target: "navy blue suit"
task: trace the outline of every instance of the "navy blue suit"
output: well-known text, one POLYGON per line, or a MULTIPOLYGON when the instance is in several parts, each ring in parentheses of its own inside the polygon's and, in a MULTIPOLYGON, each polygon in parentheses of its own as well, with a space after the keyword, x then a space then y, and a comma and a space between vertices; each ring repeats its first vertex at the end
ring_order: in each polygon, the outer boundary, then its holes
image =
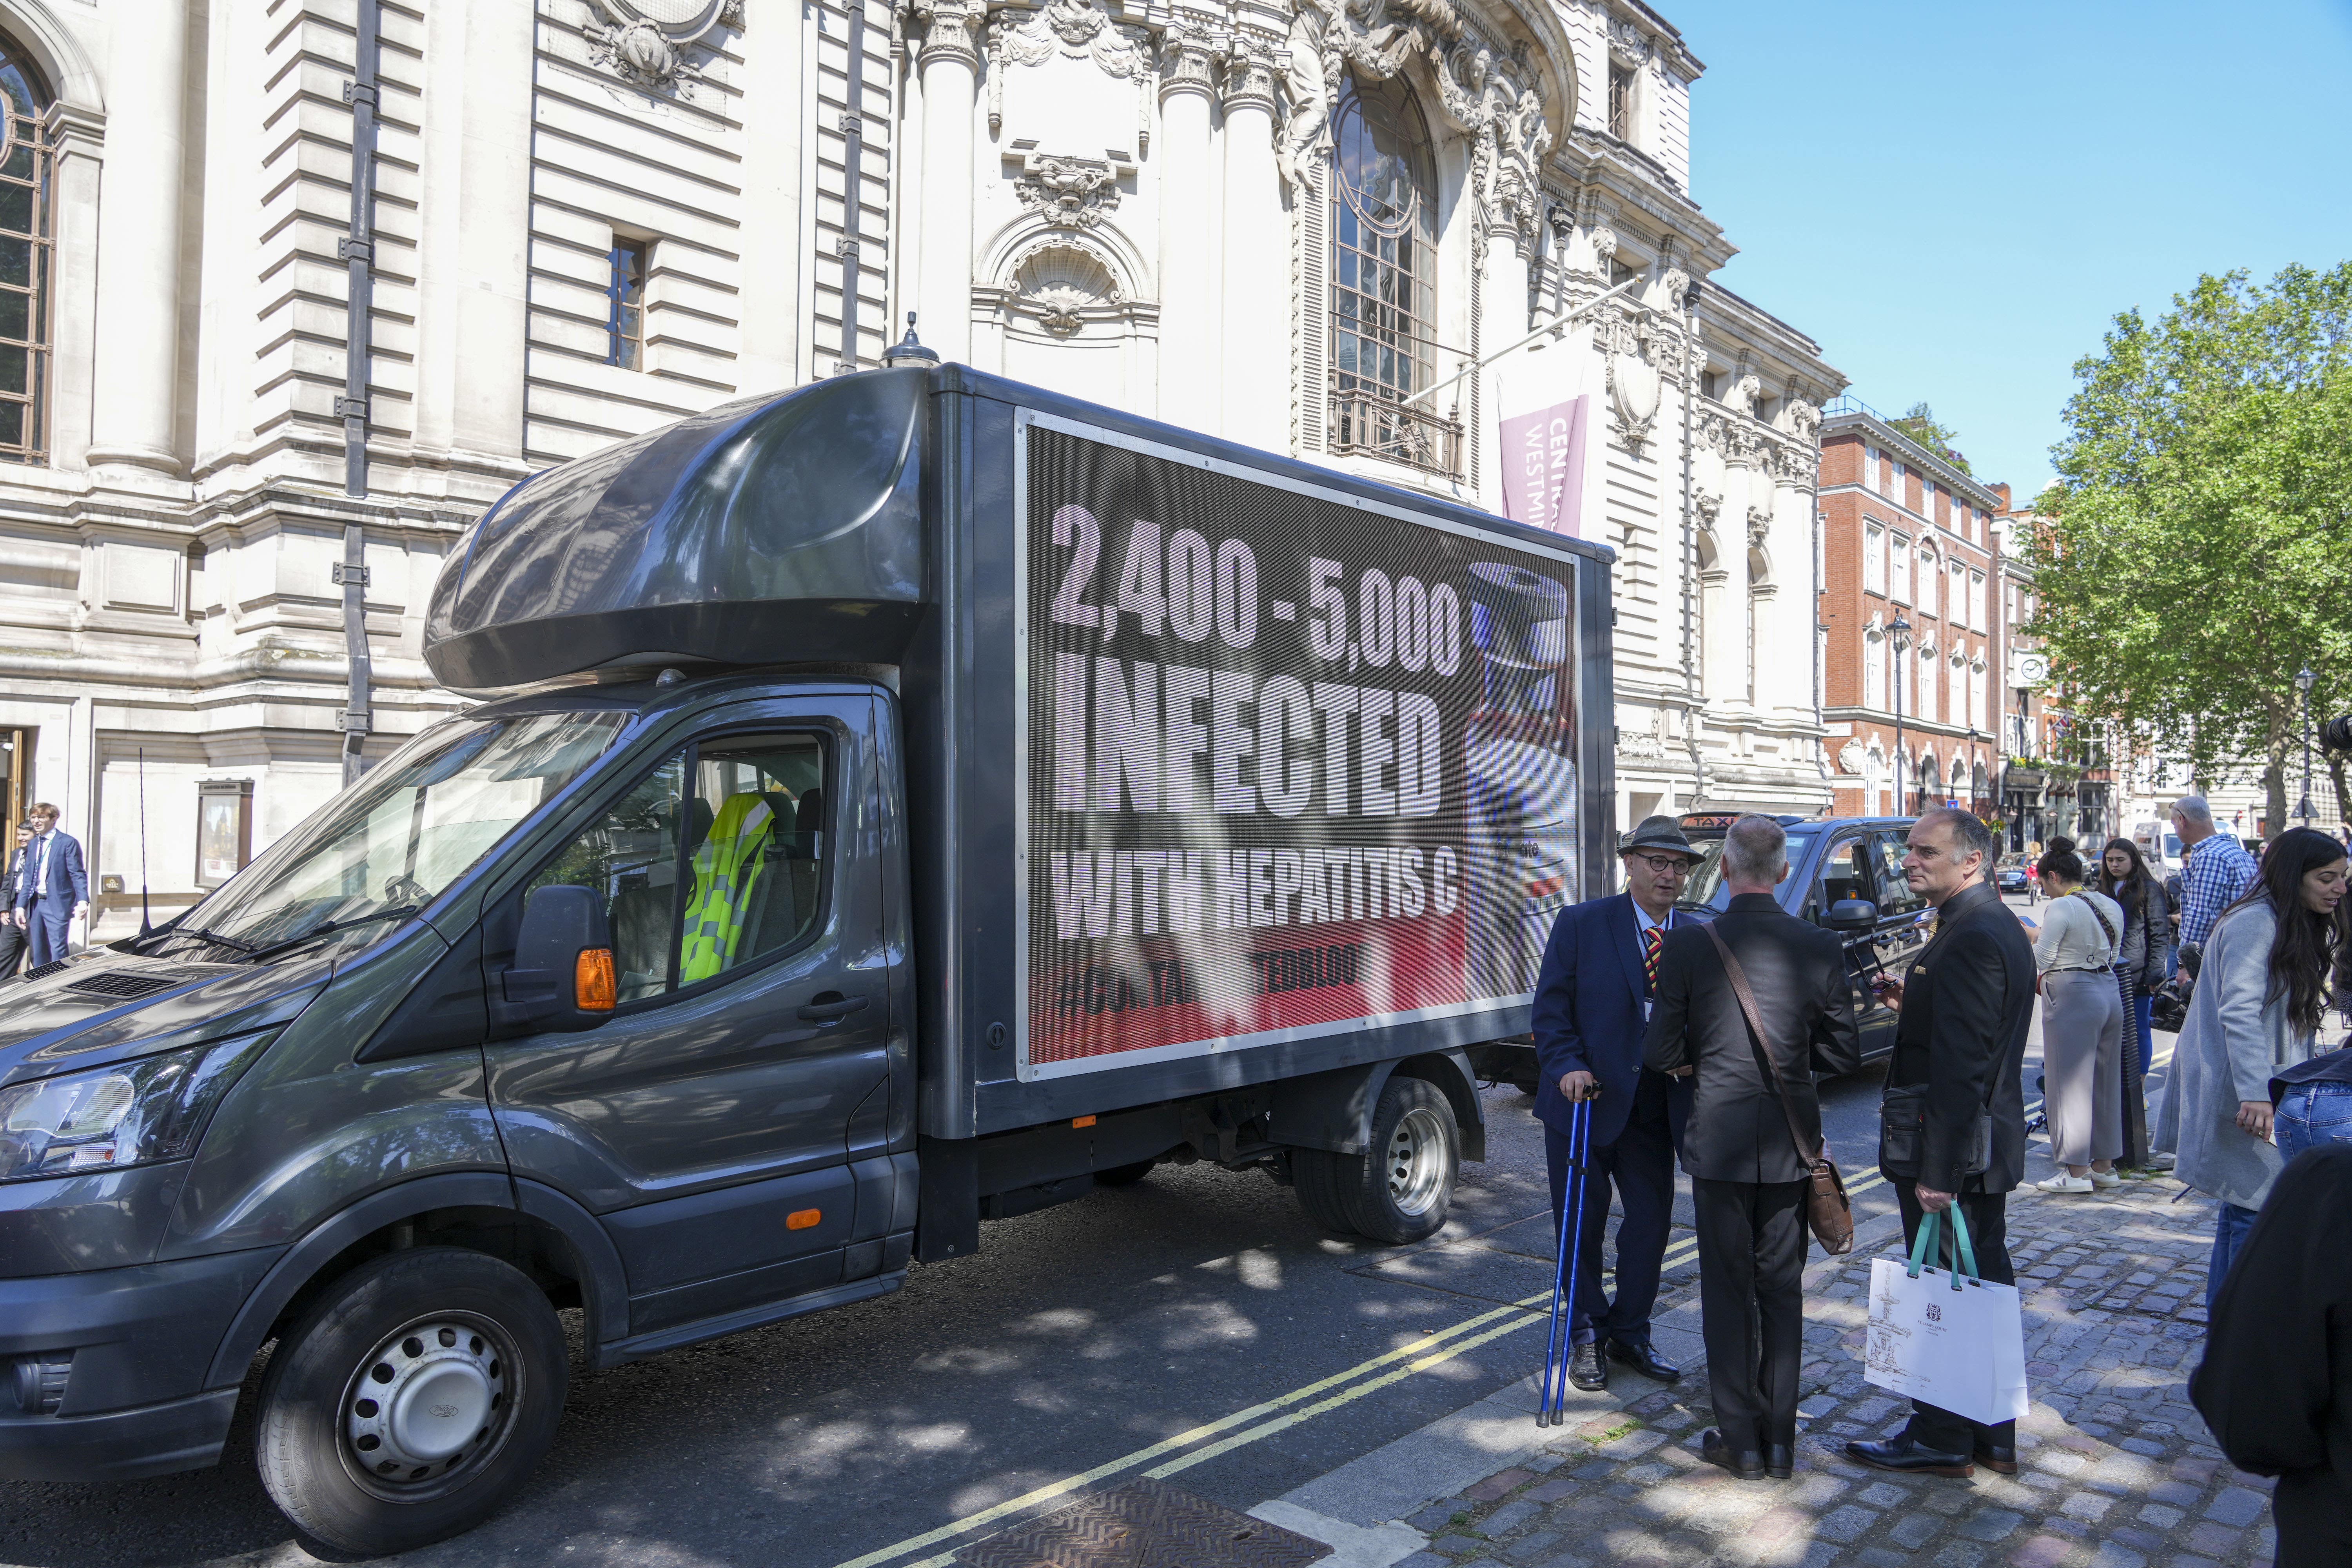
POLYGON ((16 894, 16 908, 26 914, 29 962, 34 967, 66 956, 74 906, 89 902, 89 887, 81 847, 75 838, 52 828, 45 876, 35 876, 42 858, 42 838, 37 835, 27 847, 16 894))
POLYGON ((1593 1073, 1601 1090, 1591 1115, 1591 1178, 1588 1183, 1571 1318, 1572 1340, 1580 1344, 1602 1337, 1646 1343, 1672 1216, 1675 1153, 1692 1105, 1690 1083, 1647 1070, 1642 1064, 1645 986, 1635 906, 1629 892, 1570 906, 1558 916, 1549 939, 1533 1004, 1533 1026, 1540 1068, 1535 1114, 1544 1122, 1555 1236, 1563 1212, 1571 1107, 1558 1087, 1563 1074, 1580 1070, 1593 1073), (1601 1243, 1613 1190, 1622 1213, 1617 1238, 1616 1298, 1612 1303, 1602 1288, 1601 1243))

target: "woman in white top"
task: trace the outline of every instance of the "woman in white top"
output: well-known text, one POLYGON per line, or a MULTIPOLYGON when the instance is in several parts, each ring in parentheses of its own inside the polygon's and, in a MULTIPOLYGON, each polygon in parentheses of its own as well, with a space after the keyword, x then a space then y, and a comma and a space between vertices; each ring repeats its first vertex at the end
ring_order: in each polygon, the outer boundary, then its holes
POLYGON ((2057 1173, 2037 1185, 2047 1194, 2087 1194, 2120 1184, 2112 1165, 2123 1149, 2121 1073, 2122 1005, 2112 968, 2125 927, 2124 912, 2110 898, 2083 887, 2085 868, 2067 839, 2055 839, 2037 866, 2042 886, 2050 898, 2034 952, 2043 997, 2042 1026, 2045 1109, 2057 1173))

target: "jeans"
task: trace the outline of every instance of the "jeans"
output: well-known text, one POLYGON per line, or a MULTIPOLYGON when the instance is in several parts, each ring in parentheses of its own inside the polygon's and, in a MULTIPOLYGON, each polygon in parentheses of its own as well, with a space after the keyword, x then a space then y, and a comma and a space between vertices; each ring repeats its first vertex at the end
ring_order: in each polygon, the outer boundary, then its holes
POLYGON ((2210 1258, 2206 1303, 2209 1313, 2258 1215, 2257 1211, 2223 1201, 2219 1203, 2215 1238, 2210 1258))
POLYGON ((2305 1150, 2326 1142, 2352 1142, 2352 1084, 2321 1082, 2293 1087, 2281 1100, 2273 1121, 2277 1146, 2284 1160, 2291 1162, 2305 1150))

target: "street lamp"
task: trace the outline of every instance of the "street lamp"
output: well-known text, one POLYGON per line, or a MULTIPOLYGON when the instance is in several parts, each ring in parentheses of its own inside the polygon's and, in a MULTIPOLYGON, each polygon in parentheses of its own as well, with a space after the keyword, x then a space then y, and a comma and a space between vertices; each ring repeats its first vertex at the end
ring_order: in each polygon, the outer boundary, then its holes
POLYGON ((1906 653, 1909 645, 1910 624, 1899 614, 1887 629, 1890 642, 1895 653, 1893 675, 1895 723, 1895 767, 1896 781, 1896 816, 1907 815, 1906 801, 1910 782, 1903 747, 1903 697, 1906 653))
POLYGON ((2310 826, 2315 814, 2311 795, 2311 772, 2312 759, 2310 710, 2310 695, 2318 677, 2305 666, 2294 679, 2302 696, 2304 728, 2304 762, 2302 795, 2297 813, 2306 828, 2310 826))

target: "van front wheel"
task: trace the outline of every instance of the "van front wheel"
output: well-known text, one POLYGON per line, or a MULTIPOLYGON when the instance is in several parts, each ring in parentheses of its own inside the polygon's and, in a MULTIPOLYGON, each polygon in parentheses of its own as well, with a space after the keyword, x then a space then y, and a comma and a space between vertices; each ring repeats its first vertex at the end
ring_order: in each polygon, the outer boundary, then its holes
POLYGON ((569 1366, 562 1325, 543 1293, 513 1267, 479 1252, 436 1247, 398 1252, 365 1264, 335 1282, 274 1352, 262 1387, 256 1440, 259 1474, 272 1500, 304 1532, 340 1551, 372 1556, 404 1552, 462 1532, 488 1516, 514 1492, 552 1443, 565 1395, 569 1366))

